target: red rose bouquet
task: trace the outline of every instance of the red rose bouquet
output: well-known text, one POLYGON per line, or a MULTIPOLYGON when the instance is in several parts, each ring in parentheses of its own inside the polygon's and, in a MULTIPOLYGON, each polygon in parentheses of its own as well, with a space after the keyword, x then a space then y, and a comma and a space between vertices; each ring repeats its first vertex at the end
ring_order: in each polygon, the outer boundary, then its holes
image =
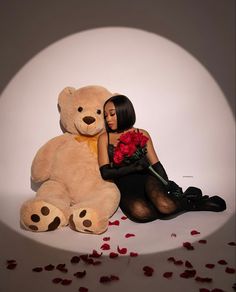
MULTIPOLYGON (((116 147, 115 147, 113 160, 116 165, 126 164, 126 165, 134 162, 137 161, 145 156, 147 152, 147 142, 149 138, 144 135, 143 133, 133 130, 125 133, 120 136, 119 141, 116 147)), ((155 171, 150 164, 149 168, 163 183, 163 184, 167 185, 168 184, 159 174, 155 172, 155 171)))

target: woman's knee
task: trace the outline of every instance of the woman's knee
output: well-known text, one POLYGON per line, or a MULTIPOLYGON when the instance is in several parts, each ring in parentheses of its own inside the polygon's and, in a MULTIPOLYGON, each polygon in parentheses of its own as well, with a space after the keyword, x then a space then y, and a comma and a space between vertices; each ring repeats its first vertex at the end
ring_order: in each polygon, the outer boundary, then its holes
POLYGON ((163 214, 171 214, 175 212, 177 208, 175 203, 171 200, 167 198, 158 198, 155 203, 155 205, 159 211, 160 212, 163 214))

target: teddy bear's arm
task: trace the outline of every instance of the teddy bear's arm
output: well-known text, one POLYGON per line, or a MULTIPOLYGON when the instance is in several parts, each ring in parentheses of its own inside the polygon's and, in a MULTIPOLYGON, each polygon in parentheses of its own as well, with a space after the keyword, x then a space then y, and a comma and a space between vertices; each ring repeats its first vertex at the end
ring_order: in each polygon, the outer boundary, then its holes
POLYGON ((39 149, 36 154, 33 160, 31 168, 31 177, 34 182, 43 182, 49 179, 53 160, 55 154, 57 149, 69 139, 67 138, 69 138, 67 134, 62 135, 54 138, 50 140, 39 149))

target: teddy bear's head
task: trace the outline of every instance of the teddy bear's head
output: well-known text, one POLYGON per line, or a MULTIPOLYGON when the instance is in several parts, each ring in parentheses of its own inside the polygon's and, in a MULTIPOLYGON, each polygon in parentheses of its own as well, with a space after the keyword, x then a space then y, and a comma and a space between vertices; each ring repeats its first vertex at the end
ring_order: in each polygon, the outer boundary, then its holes
POLYGON ((60 114, 60 120, 61 124, 66 131, 72 134, 80 134, 88 136, 93 136, 101 132, 104 128, 104 121, 103 108, 104 102, 113 95, 105 88, 101 86, 87 86, 77 89, 70 87, 66 87, 60 94, 58 100, 58 106, 60 114))

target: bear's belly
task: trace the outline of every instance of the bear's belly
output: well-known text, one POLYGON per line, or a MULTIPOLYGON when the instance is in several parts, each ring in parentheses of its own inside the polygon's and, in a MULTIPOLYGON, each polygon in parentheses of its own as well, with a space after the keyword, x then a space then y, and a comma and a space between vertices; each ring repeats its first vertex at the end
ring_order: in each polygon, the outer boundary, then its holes
POLYGON ((90 150, 86 142, 78 142, 73 140, 68 142, 64 145, 59 148, 55 154, 55 156, 51 170, 51 174, 50 179, 58 181, 64 183, 67 187, 70 193, 76 192, 80 189, 86 187, 86 189, 94 187, 95 184, 102 181, 98 165, 97 158, 90 150))

